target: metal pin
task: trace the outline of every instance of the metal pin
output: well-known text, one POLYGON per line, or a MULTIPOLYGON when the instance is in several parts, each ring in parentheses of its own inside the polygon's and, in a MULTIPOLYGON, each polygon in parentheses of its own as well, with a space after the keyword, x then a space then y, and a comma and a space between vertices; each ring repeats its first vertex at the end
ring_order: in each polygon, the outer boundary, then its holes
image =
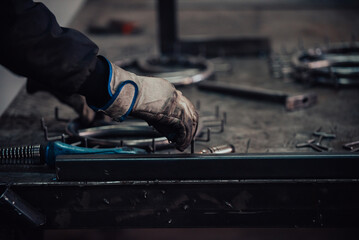
POLYGON ((194 146, 195 141, 193 139, 191 142, 191 154, 194 154, 195 148, 195 144, 194 146))
POLYGON ((315 150, 319 152, 321 152, 326 149, 323 149, 320 147, 314 144, 315 140, 316 139, 309 139, 308 141, 304 143, 300 143, 296 145, 297 148, 310 147, 315 150))
POLYGON ((224 121, 223 118, 220 122, 220 130, 218 131, 210 131, 213 133, 220 133, 224 132, 224 121))
POLYGON ((335 134, 323 132, 316 131, 312 133, 314 134, 312 135, 325 138, 336 138, 336 135, 335 134))
POLYGON ((44 132, 44 135, 45 141, 49 141, 48 134, 48 130, 46 125, 45 122, 44 118, 42 116, 41 121, 41 126, 44 132))
POLYGON ((201 142, 209 142, 210 140, 210 136, 211 132, 210 128, 207 128, 207 135, 206 133, 207 137, 205 138, 197 138, 194 140, 201 142))
POLYGON ((82 144, 81 141, 76 142, 70 144, 73 146, 78 146, 82 144))
POLYGON ((152 138, 152 152, 155 153, 156 149, 156 145, 155 138, 152 138))
POLYGON ((354 148, 356 147, 354 146, 359 146, 359 141, 355 141, 353 142, 347 143, 342 146, 345 148, 351 150, 354 148))
POLYGON ((315 139, 309 139, 308 141, 304 143, 300 143, 296 144, 297 149, 298 148, 307 147, 310 146, 308 145, 315 142, 315 139))
POLYGON ((227 124, 227 113, 225 112, 223 112, 223 120, 224 124, 227 124))

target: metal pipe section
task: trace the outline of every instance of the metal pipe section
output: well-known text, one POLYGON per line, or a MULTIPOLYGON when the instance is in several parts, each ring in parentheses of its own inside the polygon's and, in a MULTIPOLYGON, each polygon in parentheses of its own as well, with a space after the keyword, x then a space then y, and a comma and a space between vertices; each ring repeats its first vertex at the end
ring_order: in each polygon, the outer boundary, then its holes
POLYGON ((317 95, 313 93, 309 93, 291 96, 287 93, 275 90, 249 86, 244 86, 236 84, 231 83, 208 81, 204 81, 206 82, 202 82, 198 85, 199 89, 212 91, 220 93, 228 94, 237 96, 259 100, 270 101, 274 102, 283 103, 287 110, 291 111, 309 107, 313 105, 317 102, 317 95))
POLYGON ((158 25, 159 46, 161 55, 173 55, 175 51, 175 46, 177 42, 177 19, 176 0, 158 0, 157 3, 158 25))

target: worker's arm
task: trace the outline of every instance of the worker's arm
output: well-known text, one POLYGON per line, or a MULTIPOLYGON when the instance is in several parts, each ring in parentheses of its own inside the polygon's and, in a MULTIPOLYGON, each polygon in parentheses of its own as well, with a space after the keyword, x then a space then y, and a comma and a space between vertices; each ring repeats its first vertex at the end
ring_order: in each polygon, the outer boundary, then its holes
POLYGON ((170 140, 176 143, 178 149, 183 150, 189 145, 196 131, 198 118, 193 105, 165 79, 139 77, 114 65, 103 57, 98 56, 98 47, 84 35, 76 30, 60 27, 52 13, 42 3, 35 3, 31 0, 3 0, 0 12, 0 29, 2 33, 0 39, 0 63, 12 71, 28 78, 27 87, 28 91, 45 90, 51 92, 61 100, 74 107, 81 115, 84 104, 77 104, 79 98, 67 98, 73 94, 80 94, 86 97, 87 102, 97 110, 102 111, 117 120, 123 120, 128 114, 143 119, 153 126, 170 140))

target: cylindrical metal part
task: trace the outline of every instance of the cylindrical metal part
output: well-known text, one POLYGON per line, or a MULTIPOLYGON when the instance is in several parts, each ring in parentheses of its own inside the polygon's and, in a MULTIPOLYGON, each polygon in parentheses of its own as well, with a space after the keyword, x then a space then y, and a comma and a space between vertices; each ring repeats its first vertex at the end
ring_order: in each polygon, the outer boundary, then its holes
POLYGON ((289 94, 287 94, 279 91, 261 88, 248 86, 243 86, 236 84, 225 82, 204 81, 198 85, 199 89, 208 90, 220 93, 231 94, 240 97, 244 97, 256 99, 261 100, 267 100, 284 103, 289 94))
POLYGON ((207 149, 204 149, 200 152, 203 154, 221 154, 234 153, 235 151, 235 147, 233 145, 227 144, 225 145, 216 146, 212 147, 208 147, 207 149))
POLYGON ((177 42, 177 25, 176 4, 176 0, 158 0, 157 3, 158 20, 159 28, 158 26, 159 41, 161 54, 166 55, 173 55, 175 50, 175 45, 177 42))

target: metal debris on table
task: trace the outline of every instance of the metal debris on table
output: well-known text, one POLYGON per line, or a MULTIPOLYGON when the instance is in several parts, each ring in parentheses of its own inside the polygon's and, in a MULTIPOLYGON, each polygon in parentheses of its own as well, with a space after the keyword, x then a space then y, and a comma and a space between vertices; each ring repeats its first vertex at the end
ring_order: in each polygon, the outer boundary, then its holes
POLYGON ((359 152, 359 141, 353 141, 355 142, 350 142, 343 145, 343 149, 344 148, 348 150, 350 150, 350 152, 359 152))
POLYGON ((324 44, 323 46, 306 49, 301 49, 293 53, 289 53, 286 51, 281 54, 272 55, 270 59, 270 67, 273 78, 292 78, 302 83, 319 84, 334 86, 359 86, 359 42, 352 41, 342 43, 324 44))
POLYGON ((316 139, 309 139, 307 142, 295 144, 297 148, 310 147, 314 150, 319 152, 328 151, 332 151, 332 148, 325 146, 322 144, 322 140, 326 138, 331 139, 336 138, 336 135, 332 133, 328 133, 324 132, 321 131, 321 128, 318 128, 317 130, 313 132, 313 135, 320 138, 316 139))

